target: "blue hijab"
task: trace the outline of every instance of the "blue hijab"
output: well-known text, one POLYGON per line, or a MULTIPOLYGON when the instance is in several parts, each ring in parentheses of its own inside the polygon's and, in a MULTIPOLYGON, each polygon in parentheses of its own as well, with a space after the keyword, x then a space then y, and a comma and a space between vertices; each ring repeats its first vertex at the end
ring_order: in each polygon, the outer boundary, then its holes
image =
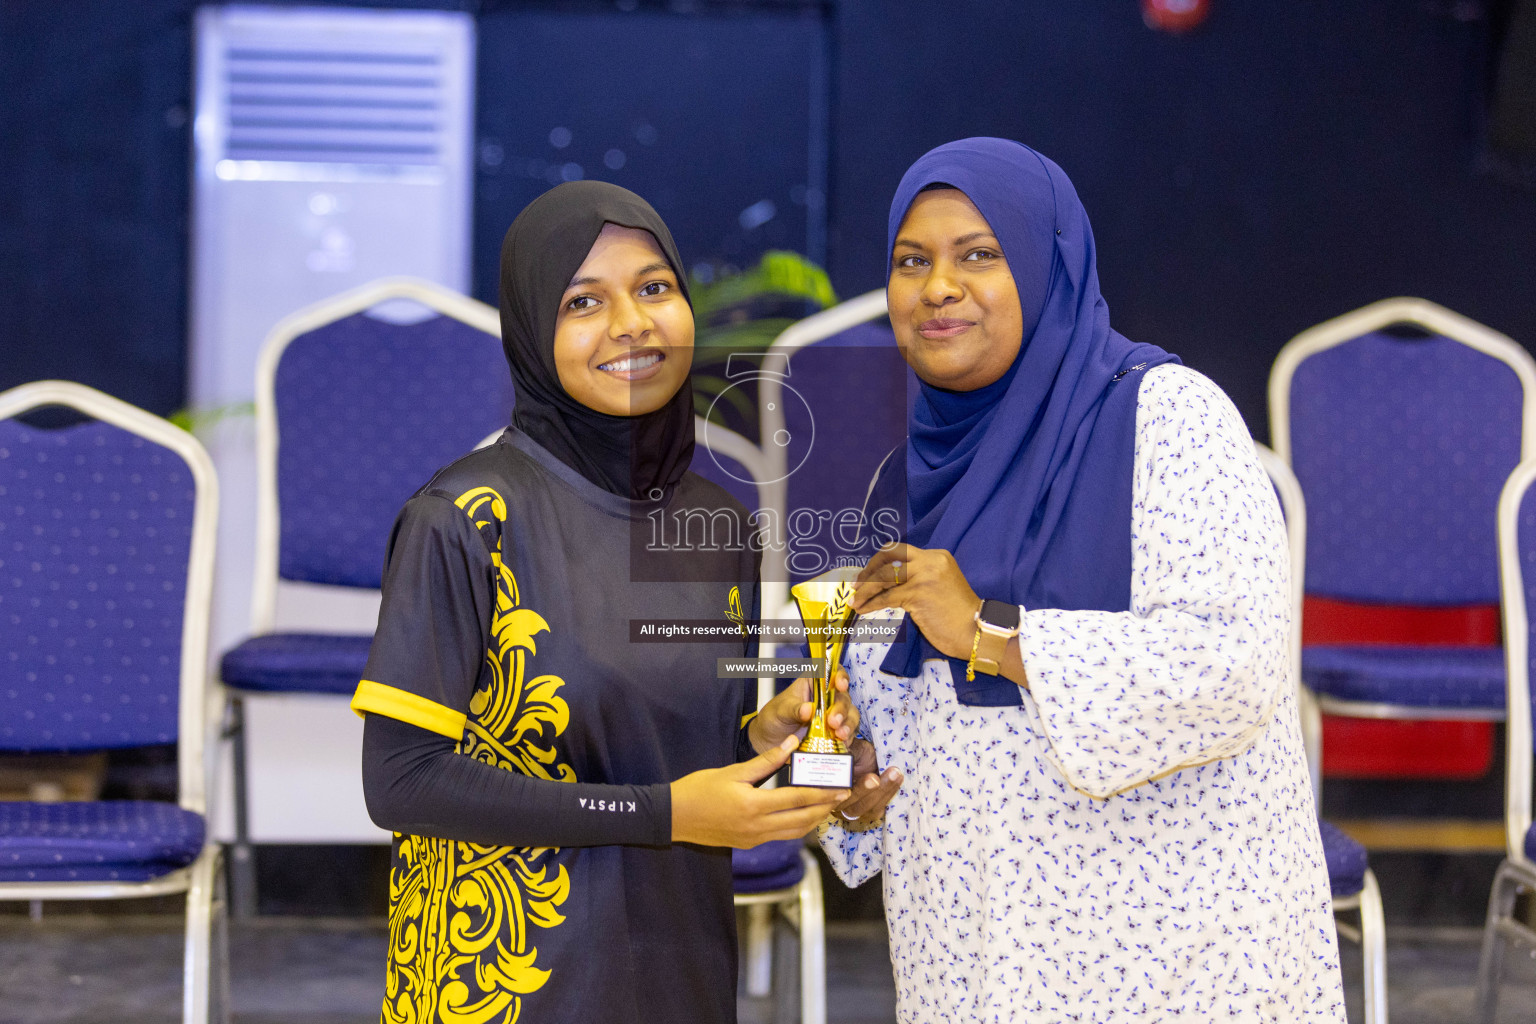
MULTIPOLYGON (((993 229, 1017 285, 1025 323, 1019 355, 1000 380, 978 390, 958 394, 922 383, 912 411, 905 459, 909 544, 950 550, 977 594, 1033 608, 1126 611, 1130 605, 1132 473, 1137 390, 1147 368, 1178 359, 1153 345, 1134 343, 1112 330, 1097 276, 1094 242, 1086 212, 1065 172, 1046 157, 1014 141, 980 137, 951 142, 925 154, 905 173, 890 207, 887 258, 912 201, 925 186, 945 183, 967 195, 993 229)), ((997 707, 1021 704, 1020 686, 1000 676, 965 681, 965 661, 949 659, 961 703, 997 707)), ((912 678, 920 673, 922 660, 945 657, 913 629, 883 661, 883 670, 912 678)), ((900 460, 892 457, 874 498, 898 493, 900 460)))

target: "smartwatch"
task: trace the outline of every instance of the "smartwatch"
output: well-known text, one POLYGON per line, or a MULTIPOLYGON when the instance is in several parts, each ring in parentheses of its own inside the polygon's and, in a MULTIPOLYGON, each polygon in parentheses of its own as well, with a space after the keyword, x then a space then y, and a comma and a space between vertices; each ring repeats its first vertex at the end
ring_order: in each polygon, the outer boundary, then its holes
POLYGON ((999 674, 1008 642, 1019 633, 1020 607, 1004 601, 984 600, 974 616, 976 626, 971 656, 967 666, 967 681, 973 681, 977 672, 994 676, 999 674))

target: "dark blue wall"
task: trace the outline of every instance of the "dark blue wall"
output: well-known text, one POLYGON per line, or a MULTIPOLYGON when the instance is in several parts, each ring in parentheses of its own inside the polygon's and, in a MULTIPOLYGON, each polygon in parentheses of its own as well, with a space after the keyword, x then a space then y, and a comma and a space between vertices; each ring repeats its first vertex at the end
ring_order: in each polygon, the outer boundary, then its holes
POLYGON ((880 281, 886 202, 907 163, 933 144, 968 134, 1001 134, 1028 142, 1057 160, 1073 179, 1095 224, 1103 290, 1118 330, 1169 348, 1228 388, 1257 434, 1266 437, 1264 385, 1273 356, 1286 339, 1314 323, 1383 297, 1408 294, 1430 298, 1536 346, 1536 192, 1522 191, 1479 173, 1490 25, 1477 16, 1479 5, 1340 0, 1271 4, 1216 2, 1211 22, 1190 37, 1175 38, 1145 30, 1128 1, 1090 0, 1075 2, 952 0, 942 5, 845 2, 839 21, 839 147, 834 165, 833 278, 844 288, 874 286, 880 281))
MULTIPOLYGON (((828 260, 836 287, 849 295, 881 283, 886 202, 906 163, 936 142, 978 132, 1018 137, 1056 158, 1074 179, 1097 228, 1103 289, 1123 333, 1171 347, 1227 388, 1262 436, 1264 379, 1275 350, 1298 329, 1389 294, 1422 294, 1536 345, 1536 197, 1479 172, 1491 29, 1477 4, 1354 0, 1218 5, 1208 26, 1185 39, 1146 30, 1130 0, 943 0, 841 0, 828 13, 832 141, 828 260)), ((4 104, 0 230, 0 387, 47 375, 77 378, 164 413, 183 402, 191 5, 183 0, 78 0, 46 5, 0 3, 4 104)), ((603 175, 651 194, 676 226, 689 258, 747 258, 767 244, 807 244, 790 177, 804 153, 761 140, 795 138, 806 92, 784 91, 806 65, 805 7, 789 4, 692 5, 693 13, 596 3, 464 5, 480 15, 480 132, 501 147, 502 163, 479 168, 475 290, 492 300, 496 247, 511 216, 541 185, 529 169, 552 126, 569 125, 588 174, 642 108, 658 112, 658 158, 603 175), (751 237, 732 226, 740 208, 772 193, 781 214, 751 237), (774 35, 754 33, 754 18, 779 27, 774 35)))
POLYGON ((812 168, 815 147, 825 148, 826 128, 816 129, 827 108, 826 28, 819 8, 788 5, 746 14, 726 12, 685 16, 649 9, 624 14, 608 4, 605 10, 554 11, 536 8, 488 12, 479 17, 478 128, 481 141, 476 196, 475 291, 494 304, 497 288, 497 254, 506 229, 523 206, 560 179, 563 167, 574 163, 583 175, 611 181, 644 195, 665 218, 686 260, 744 265, 770 247, 825 253, 824 220, 807 232, 807 189, 825 187, 825 158, 812 168), (566 128, 570 142, 556 149, 549 136, 555 129, 566 128), (741 220, 749 206, 758 216, 741 220))
POLYGON ((190 6, 177 0, 140 0, 123 6, 101 0, 70 0, 57 4, 10 2, 0 5, 0 244, 0 388, 47 376, 79 380, 162 414, 181 406, 185 392, 190 111, 190 6))

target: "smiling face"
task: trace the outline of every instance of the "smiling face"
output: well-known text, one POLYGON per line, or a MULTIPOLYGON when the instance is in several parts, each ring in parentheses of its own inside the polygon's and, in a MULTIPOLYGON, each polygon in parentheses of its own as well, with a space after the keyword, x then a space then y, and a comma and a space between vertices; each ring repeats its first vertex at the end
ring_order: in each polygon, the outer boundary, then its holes
POLYGON ((924 383, 952 391, 972 391, 998 381, 1014 361, 1022 343, 1023 319, 1016 283, 991 227, 968 197, 958 190, 946 188, 920 192, 912 203, 897 233, 887 291, 890 319, 904 357, 924 383))
POLYGON ((647 231, 608 224, 604 227, 562 297, 554 334, 554 356, 559 383, 573 399, 598 412, 618 416, 640 416, 664 407, 683 384, 691 366, 694 337, 694 318, 673 270, 653 236, 647 231))

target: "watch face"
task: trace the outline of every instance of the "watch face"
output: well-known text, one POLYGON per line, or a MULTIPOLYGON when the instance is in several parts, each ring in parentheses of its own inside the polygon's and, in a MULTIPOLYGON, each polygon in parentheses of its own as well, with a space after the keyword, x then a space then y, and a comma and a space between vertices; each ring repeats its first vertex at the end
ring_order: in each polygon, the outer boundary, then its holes
POLYGON ((980 613, 980 619, 987 624, 1008 631, 1017 630, 1019 623, 1019 610, 1018 606, 1006 602, 993 600, 985 600, 980 613))

